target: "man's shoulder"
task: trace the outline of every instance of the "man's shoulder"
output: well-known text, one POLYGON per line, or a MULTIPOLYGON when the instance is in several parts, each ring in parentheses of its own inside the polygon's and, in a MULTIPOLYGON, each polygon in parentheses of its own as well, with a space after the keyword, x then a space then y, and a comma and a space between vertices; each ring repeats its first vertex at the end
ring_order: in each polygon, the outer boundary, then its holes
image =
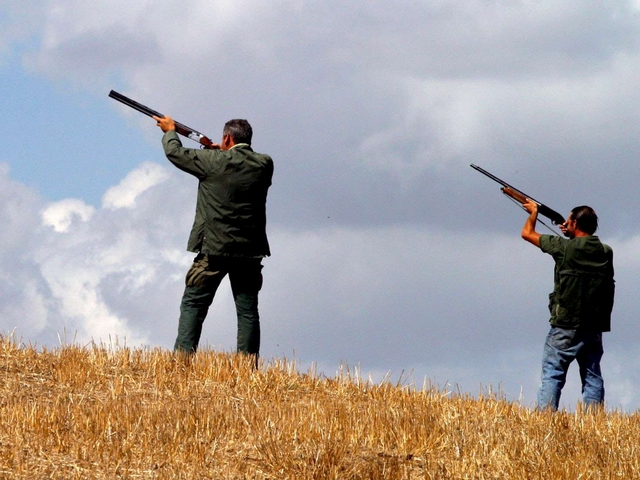
POLYGON ((269 163, 273 163, 272 157, 270 155, 263 153, 252 151, 254 155, 269 163))
POLYGON ((264 159, 272 162, 271 158, 268 154, 262 153, 256 151, 248 144, 238 144, 225 152, 229 154, 234 155, 238 155, 249 156, 264 159))
POLYGON ((601 245, 606 250, 612 250, 612 248, 607 244, 606 244, 600 240, 600 238, 596 235, 592 235, 588 237, 593 240, 590 241, 596 242, 601 245))
POLYGON ((574 243, 578 246, 582 248, 587 248, 602 249, 605 251, 612 251, 612 248, 608 245, 602 242, 597 235, 588 235, 587 236, 577 237, 571 240, 574 243))
POLYGON ((543 252, 548 253, 555 253, 565 249, 568 239, 558 236, 559 235, 542 234, 540 237, 540 247, 543 252))

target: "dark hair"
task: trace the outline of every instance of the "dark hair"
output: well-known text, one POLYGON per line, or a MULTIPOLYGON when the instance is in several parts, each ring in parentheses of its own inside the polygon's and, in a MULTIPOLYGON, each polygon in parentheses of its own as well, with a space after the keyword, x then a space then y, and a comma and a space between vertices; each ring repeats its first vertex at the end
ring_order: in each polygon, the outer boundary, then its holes
POLYGON ((591 207, 587 206, 579 206, 571 210, 572 217, 576 222, 576 226, 582 231, 590 235, 594 234, 598 227, 598 218, 595 212, 591 207))
POLYGON ((243 119, 234 119, 227 122, 224 127, 223 132, 223 136, 229 134, 236 144, 241 143, 251 144, 252 136, 252 128, 248 121, 243 119))

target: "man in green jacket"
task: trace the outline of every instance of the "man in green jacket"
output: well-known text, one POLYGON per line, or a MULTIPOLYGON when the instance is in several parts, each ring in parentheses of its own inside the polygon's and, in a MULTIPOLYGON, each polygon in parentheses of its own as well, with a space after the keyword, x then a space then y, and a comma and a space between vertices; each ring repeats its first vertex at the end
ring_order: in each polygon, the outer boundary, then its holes
POLYGON ((538 409, 550 408, 558 410, 561 391, 565 383, 570 362, 577 360, 581 375, 583 401, 588 406, 603 404, 605 391, 600 365, 603 352, 602 333, 610 331, 611 314, 614 300, 614 284, 613 253, 610 247, 602 243, 594 234, 598 226, 598 217, 592 208, 584 206, 574 208, 565 223, 559 227, 568 239, 552 235, 541 235, 535 231, 539 205, 529 199, 523 206, 530 214, 522 230, 522 238, 536 246, 555 259, 554 289, 549 302, 551 328, 545 343, 542 370, 542 382, 538 392, 538 409))
POLYGON ((186 276, 186 285, 181 303, 178 333, 174 348, 178 352, 194 353, 197 349, 204 320, 221 280, 228 274, 236 307, 238 324, 237 352, 258 356, 260 344, 260 326, 258 310, 258 294, 262 285, 262 258, 271 255, 266 233, 266 207, 267 193, 272 181, 273 161, 268 155, 256 153, 251 149, 252 128, 246 120, 231 120, 225 124, 221 143, 210 149, 192 149, 183 147, 175 130, 175 122, 169 117, 153 117, 164 133, 162 141, 167 159, 178 168, 198 178, 199 182, 195 218, 186 250, 198 253, 186 276))

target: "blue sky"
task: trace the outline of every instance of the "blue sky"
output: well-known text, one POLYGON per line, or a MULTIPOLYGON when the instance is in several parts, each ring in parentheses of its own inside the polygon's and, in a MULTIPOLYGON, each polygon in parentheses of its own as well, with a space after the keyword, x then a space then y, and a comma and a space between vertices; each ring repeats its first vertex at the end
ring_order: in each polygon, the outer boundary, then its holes
MULTIPOLYGON (((526 215, 500 195, 497 185, 468 167, 474 162, 564 214, 577 204, 591 204, 601 216, 600 237, 614 248, 617 286, 612 332, 606 335, 603 365, 609 407, 635 411, 640 405, 637 290, 640 285, 640 223, 635 202, 640 154, 640 15, 636 2, 544 2, 470 1, 463 4, 400 1, 394 4, 348 1, 335 4, 287 0, 269 3, 194 0, 188 9, 171 2, 40 0, 27 4, 0 3, 1 130, 6 143, 0 161, 0 331, 40 345, 58 345, 60 337, 171 349, 174 340, 183 279, 192 257, 185 249, 195 203, 196 180, 171 167, 162 156, 159 131, 152 120, 117 104, 106 96, 112 88, 217 139, 226 119, 247 117, 254 127, 254 148, 275 158, 275 174, 268 205, 268 229, 273 255, 265 261, 265 284, 261 299, 264 358, 295 358, 303 369, 313 364, 331 376, 345 363, 376 379, 409 371, 418 386, 426 379, 442 387, 475 394, 484 387, 501 388, 506 397, 530 407, 535 400, 543 342, 548 328, 547 296, 552 287, 553 261, 518 237, 526 215)), ((235 320, 229 288, 224 284, 205 324, 203 343, 213 349, 234 350, 235 320)), ((562 402, 573 409, 580 396, 577 368, 572 368, 562 402)))
POLYGON ((142 135, 114 114, 114 106, 106 91, 103 98, 58 80, 49 79, 44 76, 26 71, 15 57, 4 63, 0 69, 0 84, 5 93, 0 100, 0 107, 5 114, 0 121, 0 128, 11 141, 4 155, 11 166, 12 178, 37 189, 44 198, 54 201, 69 197, 80 198, 94 205, 98 205, 104 191, 125 176, 141 159, 148 158, 155 153, 142 135), (117 138, 124 148, 119 153, 108 147, 104 137, 117 138))

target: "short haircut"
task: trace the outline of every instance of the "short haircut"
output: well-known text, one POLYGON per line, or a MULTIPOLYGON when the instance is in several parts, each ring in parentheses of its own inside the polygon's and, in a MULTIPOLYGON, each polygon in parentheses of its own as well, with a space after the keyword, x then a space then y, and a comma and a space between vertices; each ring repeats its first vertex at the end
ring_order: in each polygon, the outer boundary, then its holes
POLYGON ((591 207, 587 206, 579 206, 571 210, 572 217, 576 222, 576 226, 582 231, 590 235, 594 234, 598 227, 598 218, 595 211, 591 207))
POLYGON ((229 134, 236 144, 241 143, 251 144, 252 136, 252 128, 248 121, 243 119, 232 119, 227 122, 224 127, 223 132, 223 136, 229 134))

